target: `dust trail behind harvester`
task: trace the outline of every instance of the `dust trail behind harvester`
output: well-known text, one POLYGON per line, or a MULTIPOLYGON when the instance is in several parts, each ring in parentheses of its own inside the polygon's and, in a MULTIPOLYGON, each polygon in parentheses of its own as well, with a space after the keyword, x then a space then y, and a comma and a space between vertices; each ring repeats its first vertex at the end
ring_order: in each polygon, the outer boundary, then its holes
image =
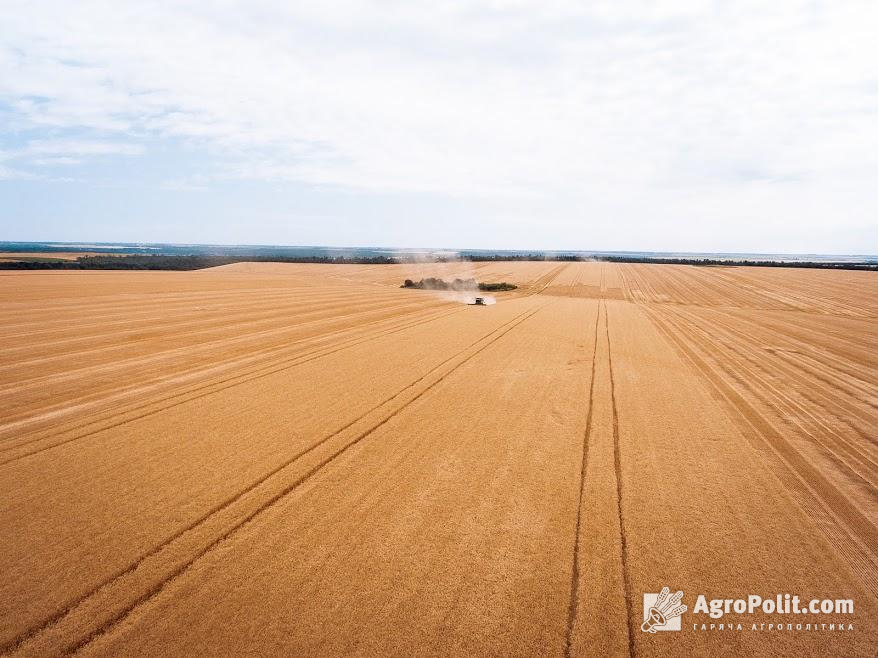
POLYGON ((455 251, 418 252, 399 253, 416 264, 429 264, 430 277, 449 281, 453 284, 464 285, 471 283, 472 287, 452 289, 436 289, 429 287, 429 277, 424 280, 427 285, 420 289, 444 300, 475 306, 477 297, 483 300, 483 305, 493 305, 497 303, 495 296, 483 295, 478 288, 475 263, 460 258, 460 253, 455 251))
POLYGON ((477 296, 483 300, 483 305, 492 305, 496 304, 496 299, 492 296, 481 295, 477 289, 473 291, 432 291, 442 298, 447 300, 470 305, 475 305, 477 296))

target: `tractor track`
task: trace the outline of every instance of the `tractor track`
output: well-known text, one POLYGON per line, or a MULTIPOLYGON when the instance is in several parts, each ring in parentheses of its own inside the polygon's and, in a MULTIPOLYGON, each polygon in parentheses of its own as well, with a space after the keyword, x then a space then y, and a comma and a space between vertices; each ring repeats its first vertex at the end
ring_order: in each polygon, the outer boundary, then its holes
POLYGON ((626 605, 627 615, 628 642, 629 656, 635 656, 635 636, 636 628, 634 607, 631 597, 633 590, 630 577, 628 545, 623 507, 623 488, 622 459, 620 441, 618 409, 616 400, 615 381, 613 371, 612 352, 609 325, 608 311, 604 300, 605 314, 605 326, 607 345, 612 411, 613 444, 614 448, 614 465, 616 484, 616 498, 620 532, 622 572, 624 585, 624 597, 626 605))
MULTIPOLYGON (((45 309, 27 312, 29 317, 39 317, 41 313, 48 314, 46 318, 15 324, 5 324, 0 332, 0 339, 44 337, 59 334, 67 341, 84 340, 88 337, 83 332, 87 330, 97 330, 101 336, 107 327, 117 327, 129 325, 142 325, 151 326, 169 319, 191 319, 199 310, 211 312, 233 311, 234 316, 249 317, 252 309, 261 310, 269 306, 273 309, 282 308, 293 308, 321 303, 329 298, 338 300, 361 299, 363 291, 349 288, 335 292, 319 289, 315 291, 305 289, 296 291, 295 297, 291 297, 289 291, 267 294, 263 291, 246 297, 246 301, 241 300, 247 291, 236 292, 216 298, 209 295, 196 297, 196 303, 189 299, 170 303, 160 300, 154 300, 150 303, 138 302, 136 310, 128 299, 118 299, 106 305, 115 312, 102 315, 94 315, 88 306, 74 306, 69 309, 45 309), (62 311, 76 311, 72 317, 65 317, 62 311), (76 337, 69 338, 70 329, 76 330, 76 337), (24 330, 17 333, 7 333, 19 329, 24 330)), ((41 341, 45 345, 52 341, 41 341)), ((388 290, 388 298, 392 292, 388 290)))
MULTIPOLYGON (((878 470, 878 462, 821 418, 810 408, 773 384, 765 378, 773 373, 753 358, 754 354, 746 351, 746 340, 735 340, 745 338, 743 334, 719 322, 712 323, 713 333, 709 334, 701 327, 698 319, 685 311, 677 311, 677 315, 690 326, 690 333, 697 333, 714 344, 721 345, 740 371, 748 374, 748 382, 758 382, 759 387, 748 386, 754 395, 768 405, 785 408, 792 412, 790 420, 801 431, 809 435, 813 441, 832 453, 831 458, 839 458, 818 435, 804 426, 798 419, 809 420, 821 430, 820 434, 832 436, 848 458, 858 462, 874 475, 878 470), (721 334, 728 340, 719 341, 721 334)), ((801 386, 796 389, 804 399, 848 426, 863 442, 874 444, 874 440, 843 418, 833 415, 832 408, 839 407, 854 415, 854 411, 846 408, 846 401, 837 396, 833 396, 823 386, 820 394, 831 404, 825 405, 812 398, 808 391, 814 384, 793 367, 774 363, 772 369, 787 376, 785 380, 801 386)), ((845 461, 839 461, 840 465, 859 478, 865 477, 845 461)), ((864 478, 865 483, 874 488, 876 483, 864 478)), ((735 376, 732 370, 729 376, 735 376)))
MULTIPOLYGON (((800 357, 811 360, 815 364, 808 367, 809 376, 819 379, 824 383, 848 391, 853 395, 866 397, 878 395, 878 387, 869 381, 869 374, 851 367, 863 362, 863 359, 837 350, 832 353, 789 333, 790 328, 787 328, 787 333, 782 334, 786 340, 795 345, 800 357), (830 380, 820 374, 820 369, 838 372, 845 376, 830 380), (850 362, 845 364, 842 360, 850 362)), ((755 331, 766 331, 765 325, 757 323, 745 316, 739 319, 755 331)), ((808 329, 800 324, 794 329, 810 333, 816 339, 826 340, 827 335, 808 329)), ((878 408, 878 405, 864 398, 864 403, 873 408, 878 408)), ((838 345, 843 342, 833 336, 833 344, 838 345)), ((861 355, 865 352, 862 345, 858 345, 861 355)), ((722 315, 728 318, 728 312, 718 311, 722 315)), ((769 329, 769 334, 776 334, 780 332, 769 329)), ((847 345, 854 345, 848 341, 847 345)))
POLYGON ((125 295, 113 295, 111 299, 98 306, 86 304, 72 304, 61 307, 45 306, 37 310, 28 309, 28 317, 35 318, 24 322, 5 324, 0 332, 0 339, 40 336, 64 333, 67 328, 83 330, 129 325, 142 322, 151 323, 162 320, 169 314, 177 316, 191 316, 193 309, 214 310, 260 308, 279 302, 303 302, 322 301, 328 296, 336 296, 344 299, 356 296, 356 290, 347 287, 338 289, 314 288, 296 289, 295 301, 291 299, 289 289, 270 292, 263 290, 235 290, 231 292, 214 294, 207 292, 179 300, 163 298, 137 299, 135 309, 131 308, 135 303, 125 295), (96 314, 102 310, 109 310, 113 312, 96 314), (248 300, 241 302, 242 296, 248 300), (72 311, 72 317, 67 316, 72 311))
MULTIPOLYGON (((1 466, 35 454, 85 438, 100 432, 151 416, 171 408, 268 376, 311 362, 350 348, 453 315, 461 310, 455 309, 449 312, 442 311, 427 318, 411 322, 399 327, 395 326, 364 337, 356 337, 343 343, 294 354, 277 361, 273 361, 246 372, 207 382, 201 382, 197 386, 137 405, 112 412, 108 415, 73 426, 69 426, 54 435, 40 436, 0 448, 0 455, 40 441, 47 441, 60 434, 91 426, 134 413, 136 415, 91 429, 84 433, 69 437, 38 449, 18 454, 12 458, 0 461, 1 466), (157 408, 154 406, 165 402, 171 402, 157 408)), ((142 393, 144 387, 140 386, 124 395, 128 397, 142 393)), ((94 404, 104 404, 109 400, 100 397, 94 404)), ((237 360, 224 367, 233 368, 242 360, 237 360)), ((318 340, 323 341, 328 334, 321 334, 318 340)), ((309 338, 300 342, 309 342, 309 338)), ((214 370, 216 366, 207 369, 214 370)))
MULTIPOLYGON (((345 324, 334 330, 310 334, 290 342, 283 340, 270 343, 266 346, 247 351, 245 355, 226 359, 222 361, 211 360, 211 365, 198 367, 204 362, 198 362, 195 366, 183 368, 187 373, 183 378, 190 378, 195 373, 210 372, 219 369, 226 369, 261 358, 270 358, 288 351, 290 347, 322 342, 330 336, 360 331, 362 327, 370 327, 381 323, 398 321, 400 315, 383 315, 355 324, 345 324)), ((0 435, 8 432, 12 429, 38 422, 41 415, 53 415, 53 409, 61 409, 80 408, 73 402, 80 402, 83 397, 61 401, 40 410, 40 414, 24 414, 19 417, 7 416, 7 420, 0 428, 0 435)), ((150 385, 161 385, 174 379, 162 374, 126 387, 128 390, 118 393, 126 396, 138 392, 144 387, 150 385)), ((91 388, 88 396, 99 402, 105 399, 105 390, 91 388)), ((402 316, 437 311, 433 309, 418 309, 402 316)), ((444 314, 441 308, 437 315, 444 314)), ((119 386, 112 387, 118 392, 119 386)), ((180 363, 176 365, 180 370, 180 363)))
POLYGON ((858 573, 871 592, 878 595, 878 564, 873 547, 878 546, 878 529, 831 483, 798 452, 780 432, 736 390, 727 381, 724 375, 715 371, 681 336, 686 335, 686 329, 661 316, 654 310, 648 308, 648 313, 661 332, 711 385, 730 412, 732 418, 764 459, 777 464, 772 470, 797 502, 802 510, 816 522, 827 538, 845 558, 854 572, 858 573), (834 528, 827 525, 826 521, 830 521, 834 528))
MULTIPOLYGON (((73 327, 65 327, 64 332, 67 337, 54 340, 41 340, 36 347, 33 343, 33 335, 28 336, 28 344, 0 349, 0 354, 10 355, 16 353, 34 351, 45 354, 46 348, 61 348, 62 352, 44 356, 11 362, 0 367, 0 371, 28 365, 89 354, 98 354, 117 349, 128 349, 139 344, 156 340, 155 334, 184 338, 232 329, 244 329, 269 324, 273 322, 318 315, 338 309, 338 303, 357 299, 353 294, 348 298, 334 297, 321 303, 299 301, 285 305, 273 304, 267 310, 265 302, 252 303, 247 311, 221 314, 221 309, 212 309, 209 317, 197 317, 198 312, 191 309, 176 319, 170 319, 167 315, 147 321, 139 321, 130 328, 107 334, 106 325, 96 327, 97 334, 77 331, 74 337, 69 336, 73 327), (95 348, 77 349, 72 347, 81 343, 94 344, 96 338, 110 342, 95 348)), ((348 305, 366 311, 387 306, 387 300, 373 300, 348 305)))
POLYGON ((574 624, 579 607, 579 585, 580 577, 579 566, 581 523, 588 461, 589 443, 592 428, 594 401, 594 390, 597 356, 598 334, 601 307, 598 303, 596 315, 593 338, 594 342, 589 390, 588 409, 582 443, 581 460, 575 529, 571 576, 565 640, 565 658, 570 658, 571 654, 574 624))
MULTIPOLYGON (((733 372, 716 370, 708 361, 718 345, 731 350, 732 360, 764 386, 766 381, 754 373, 745 353, 729 346, 707 331, 686 304, 669 303, 667 296, 657 292, 641 279, 641 273, 629 268, 622 274, 633 277, 639 290, 647 292, 640 305, 661 333, 693 367, 694 371, 706 380, 737 426, 765 460, 803 512, 813 520, 872 592, 878 592, 878 561, 872 547, 878 545, 878 534, 875 527, 826 477, 810 464, 788 441, 729 381, 730 377, 759 399, 761 394, 733 372)), ((783 374, 794 377, 802 390, 808 390, 815 382, 793 372, 786 366, 783 374)), ((791 402, 786 395, 775 392, 776 399, 762 397, 770 406, 783 408, 791 402)), ((727 325, 730 309, 716 309, 727 321, 718 323, 716 330, 735 340, 727 325)), ((801 417, 803 406, 786 406, 794 417, 801 417)), ((871 457, 857 449, 856 453, 868 464, 874 463, 871 457)), ((745 316, 745 321, 756 331, 766 330, 745 316)), ((752 343, 753 334, 738 333, 737 338, 752 343)), ((827 393, 824 388, 822 392, 837 402, 837 394, 827 393)), ((803 348, 813 354, 811 344, 801 343, 803 348)), ((837 359, 833 365, 841 371, 837 359)), ((820 381, 818 388, 827 382, 820 381)))
MULTIPOLYGON (((284 326, 252 332, 234 337, 229 337, 161 350, 147 355, 115 360, 99 364, 67 369, 60 373, 50 373, 0 386, 0 394, 10 391, 18 392, 40 387, 48 381, 54 384, 83 377, 123 370, 136 366, 159 363, 185 355, 207 352, 213 349, 226 349, 234 345, 243 345, 272 337, 280 339, 287 334, 306 328, 318 327, 324 324, 358 318, 363 313, 349 313, 340 315, 328 314, 324 317, 288 326, 284 326)), ((375 306, 376 310, 391 311, 419 307, 415 302, 388 307, 375 306)))
MULTIPOLYGON (((589 388, 589 403, 583 440, 573 555, 573 567, 571 576, 564 649, 565 658, 573 656, 573 640, 577 617, 581 607, 579 590, 582 578, 579 566, 583 510, 585 503, 590 448, 593 430, 595 398, 595 382, 598 374, 597 365, 599 354, 606 350, 606 375, 608 379, 609 407, 611 418, 611 434, 609 446, 612 452, 613 485, 605 493, 608 499, 612 498, 613 513, 618 522, 619 572, 621 576, 622 594, 626 619, 625 645, 630 657, 635 655, 634 637, 635 629, 635 615, 630 595, 633 590, 630 581, 628 547, 623 508, 622 458, 620 445, 619 426, 609 324, 609 312, 606 298, 597 299, 591 377, 589 388)), ((602 265, 600 280, 601 295, 606 293, 604 269, 602 265)))
POLYGON ((137 608, 156 596, 171 582, 187 571, 194 563, 266 510, 282 499, 433 389, 449 376, 522 323, 550 304, 550 302, 524 311, 439 364, 422 376, 361 416, 302 450, 236 494, 210 509, 207 513, 137 559, 83 596, 68 604, 36 626, 0 647, 0 651, 14 655, 44 655, 50 648, 39 646, 41 636, 52 645, 52 630, 66 620, 75 627, 81 624, 93 627, 75 641, 53 652, 62 655, 74 653, 110 630, 137 608), (477 348, 448 369, 405 402, 321 459, 307 470, 282 486, 278 483, 266 497, 251 504, 251 509, 232 514, 231 508, 304 457, 312 453, 371 414, 417 386, 445 366, 473 348, 477 348), (182 558, 174 568, 142 591, 133 600, 123 592, 128 579, 136 578, 139 570, 146 571, 147 562, 162 561, 162 554, 183 541, 197 530, 224 512, 232 516, 233 523, 204 543, 194 552, 182 558), (94 628, 94 618, 112 609, 98 626, 94 628), (113 595, 127 600, 112 606, 113 595), (75 619, 78 610, 82 612, 83 620, 75 619))

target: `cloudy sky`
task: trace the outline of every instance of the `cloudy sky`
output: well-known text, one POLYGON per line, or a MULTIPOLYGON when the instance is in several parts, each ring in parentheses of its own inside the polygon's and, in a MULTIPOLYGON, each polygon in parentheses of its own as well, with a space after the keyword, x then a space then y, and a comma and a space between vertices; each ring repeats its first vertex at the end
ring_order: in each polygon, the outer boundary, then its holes
POLYGON ((878 3, 872 1, 685 2, 331 2, 166 2, 3 0, 0 24, 0 240, 137 241, 330 245, 878 254, 878 3))

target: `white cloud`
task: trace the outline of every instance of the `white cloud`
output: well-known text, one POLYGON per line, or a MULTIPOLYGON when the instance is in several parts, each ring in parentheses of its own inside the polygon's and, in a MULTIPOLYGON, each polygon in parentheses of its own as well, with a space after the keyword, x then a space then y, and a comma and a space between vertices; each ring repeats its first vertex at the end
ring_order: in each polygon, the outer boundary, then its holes
MULTIPOLYGON (((14 160, 23 165, 28 165, 40 167, 71 166, 79 165, 88 159, 101 156, 134 156, 143 153, 143 147, 138 144, 110 141, 102 141, 75 139, 33 139, 21 148, 8 150, 0 152, 0 161, 7 160, 14 160)), ((19 179, 26 172, 19 172, 19 179)))
POLYGON ((142 146, 136 144, 116 142, 72 139, 37 139, 29 142, 26 147, 18 152, 23 156, 56 156, 60 159, 71 156, 122 155, 137 155, 143 152, 142 146))
MULTIPOLYGON (((75 2, 12 2, 0 24, 0 91, 21 126, 48 131, 88 130, 108 137, 99 143, 47 138, 25 148, 33 156, 68 158, 113 154, 136 155, 145 140, 180 139, 209 153, 218 176, 328 184, 361 190, 419 192, 497 200, 495 211, 558 217, 560 222, 609 213, 634 237, 646 231, 646 214, 660 213, 671 231, 699 230, 706 215, 758 227, 763 220, 779 216, 804 231, 826 222, 801 201, 815 196, 819 207, 837 207, 855 223, 878 210, 869 182, 878 172, 878 44, 878 5, 872 2, 602 2, 294 3, 278 2, 185 4, 84 1, 75 2)), ((618 228, 590 227, 601 240, 622 239, 618 228)))
POLYGON ((18 170, 1 165, 0 166, 0 181, 27 180, 31 180, 37 178, 34 174, 27 172, 18 170))
POLYGON ((170 180, 163 181, 160 185, 161 189, 172 191, 197 192, 207 191, 210 181, 206 176, 200 175, 196 175, 186 179, 170 180))

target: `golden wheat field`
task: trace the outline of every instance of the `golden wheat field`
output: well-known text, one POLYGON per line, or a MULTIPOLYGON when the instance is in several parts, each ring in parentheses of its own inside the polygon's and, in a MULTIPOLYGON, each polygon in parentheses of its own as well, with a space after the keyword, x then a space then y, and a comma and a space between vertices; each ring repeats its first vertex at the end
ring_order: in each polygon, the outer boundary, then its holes
POLYGON ((375 656, 875 655, 878 632, 878 279, 874 273, 796 269, 541 262, 495 262, 483 264, 355 265, 240 264, 192 272, 6 272, 0 275, 0 543, 0 653, 11 656, 174 656, 214 655, 375 656), (710 599, 770 598, 786 593, 809 599, 852 599, 854 614, 728 614, 716 619, 693 610, 699 593, 710 599), (402 279, 427 276, 515 282, 519 287, 485 308, 460 304, 428 291, 399 289, 402 279), (667 587, 685 592, 679 632, 643 633, 643 595, 667 587))

